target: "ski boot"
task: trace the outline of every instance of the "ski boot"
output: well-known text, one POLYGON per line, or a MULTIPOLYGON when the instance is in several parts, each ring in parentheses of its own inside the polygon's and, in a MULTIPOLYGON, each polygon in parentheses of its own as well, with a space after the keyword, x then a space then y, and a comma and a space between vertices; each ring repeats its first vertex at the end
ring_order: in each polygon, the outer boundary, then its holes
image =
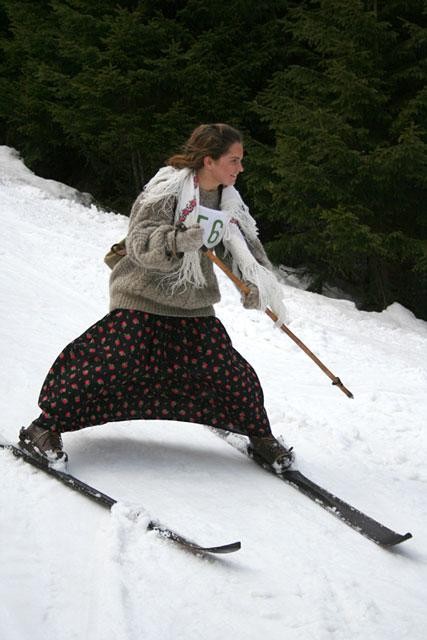
POLYGON ((61 435, 59 431, 49 429, 41 427, 33 422, 29 427, 21 429, 19 435, 19 443, 20 448, 26 451, 31 455, 43 460, 49 465, 58 461, 66 463, 69 457, 63 449, 63 445, 61 435))
POLYGON ((292 447, 287 448, 271 434, 261 437, 251 436, 248 451, 253 458, 262 464, 266 464, 272 468, 276 473, 280 474, 290 468, 295 458, 292 447))

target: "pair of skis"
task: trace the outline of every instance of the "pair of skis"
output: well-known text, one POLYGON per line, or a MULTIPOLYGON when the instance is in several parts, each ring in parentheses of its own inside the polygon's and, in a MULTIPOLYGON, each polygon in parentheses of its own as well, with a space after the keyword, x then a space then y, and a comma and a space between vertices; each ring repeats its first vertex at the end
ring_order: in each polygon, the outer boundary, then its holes
MULTIPOLYGON (((347 503, 318 485, 297 470, 290 469, 279 475, 268 465, 262 460, 255 456, 251 456, 255 462, 281 480, 296 488, 302 493, 332 513, 348 525, 377 544, 384 547, 392 547, 412 537, 410 533, 400 534, 385 526, 347 503)), ((110 509, 116 504, 116 500, 80 480, 69 473, 53 468, 40 459, 32 456, 18 447, 6 442, 0 442, 0 448, 7 449, 17 457, 45 472, 74 490, 93 500, 101 506, 110 509)), ((155 521, 149 521, 148 529, 196 554, 226 554, 234 552, 241 548, 241 542, 236 542, 215 546, 202 546, 196 543, 155 521)), ((242 453, 248 454, 244 439, 233 434, 232 439, 228 438, 227 432, 214 432, 242 453)))

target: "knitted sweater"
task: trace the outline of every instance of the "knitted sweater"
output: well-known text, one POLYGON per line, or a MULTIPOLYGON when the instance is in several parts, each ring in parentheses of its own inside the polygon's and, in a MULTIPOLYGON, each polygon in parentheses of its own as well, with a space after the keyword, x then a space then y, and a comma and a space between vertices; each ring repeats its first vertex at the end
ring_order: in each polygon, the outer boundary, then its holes
MULTIPOLYGON (((174 198, 169 198, 151 205, 144 205, 144 197, 139 197, 132 207, 126 244, 127 255, 122 258, 114 268, 110 277, 110 311, 119 308, 135 309, 158 315, 180 317, 215 316, 213 305, 221 298, 217 279, 215 275, 212 262, 203 252, 199 252, 201 266, 207 285, 199 289, 191 285, 172 292, 165 284, 165 277, 178 270, 183 257, 171 255, 168 250, 175 230, 174 219, 176 202, 174 198)), ((200 188, 200 204, 213 209, 219 209, 219 191, 205 191, 200 188)), ((258 240, 255 247, 249 246, 252 252, 260 263, 267 267, 271 266, 261 244, 258 240)), ((216 245, 217 254, 223 253, 222 245, 216 245)))
MULTIPOLYGON (((136 309, 157 315, 190 317, 215 315, 213 305, 221 299, 217 280, 213 270, 212 262, 200 252, 200 257, 203 273, 206 279, 206 286, 201 289, 190 287, 172 292, 164 283, 164 278, 178 269, 182 258, 171 255, 167 249, 170 245, 170 239, 174 232, 174 217, 176 201, 173 197, 150 206, 144 206, 144 198, 138 198, 132 208, 126 242, 127 255, 123 257, 113 270, 110 277, 110 310, 118 308, 136 309)), ((203 205, 216 209, 219 205, 219 193, 200 191, 200 200, 203 205)))

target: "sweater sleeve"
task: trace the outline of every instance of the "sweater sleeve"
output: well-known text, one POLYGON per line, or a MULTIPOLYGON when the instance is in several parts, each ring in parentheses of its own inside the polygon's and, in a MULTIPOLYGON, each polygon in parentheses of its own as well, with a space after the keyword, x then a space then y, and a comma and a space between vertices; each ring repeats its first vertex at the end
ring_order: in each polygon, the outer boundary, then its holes
POLYGON ((128 257, 139 266, 145 269, 161 272, 173 271, 179 268, 183 256, 173 254, 170 248, 169 243, 175 232, 174 222, 175 205, 176 201, 174 197, 168 197, 149 205, 144 203, 144 194, 140 194, 134 204, 131 211, 128 234, 126 240, 126 248, 128 257))
POLYGON ((253 238, 250 240, 246 239, 248 246, 252 254, 255 258, 259 264, 271 271, 273 271, 273 267, 260 240, 257 238, 253 238))

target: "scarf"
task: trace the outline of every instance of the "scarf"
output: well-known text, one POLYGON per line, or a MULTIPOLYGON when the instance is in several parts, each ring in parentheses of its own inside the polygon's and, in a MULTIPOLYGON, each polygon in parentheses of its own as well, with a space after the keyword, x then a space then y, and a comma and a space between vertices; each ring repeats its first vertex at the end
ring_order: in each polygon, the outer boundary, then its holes
MULTIPOLYGON (((260 306, 263 310, 269 307, 278 317, 278 325, 286 321, 286 312, 282 302, 283 290, 273 273, 257 261, 251 252, 246 241, 250 242, 258 238, 257 224, 237 190, 232 186, 223 188, 220 209, 225 212, 229 220, 222 239, 226 252, 232 255, 232 271, 245 282, 254 284, 258 288, 260 299, 260 306)), ((189 226, 197 223, 198 210, 200 198, 197 176, 192 169, 178 169, 168 166, 160 169, 144 188, 143 197, 144 204, 150 205, 156 203, 165 202, 172 197, 177 200, 174 223, 189 226)), ((180 269, 167 277, 168 283, 172 290, 190 285, 200 288, 204 287, 206 283, 201 267, 199 251, 185 252, 180 269)))

